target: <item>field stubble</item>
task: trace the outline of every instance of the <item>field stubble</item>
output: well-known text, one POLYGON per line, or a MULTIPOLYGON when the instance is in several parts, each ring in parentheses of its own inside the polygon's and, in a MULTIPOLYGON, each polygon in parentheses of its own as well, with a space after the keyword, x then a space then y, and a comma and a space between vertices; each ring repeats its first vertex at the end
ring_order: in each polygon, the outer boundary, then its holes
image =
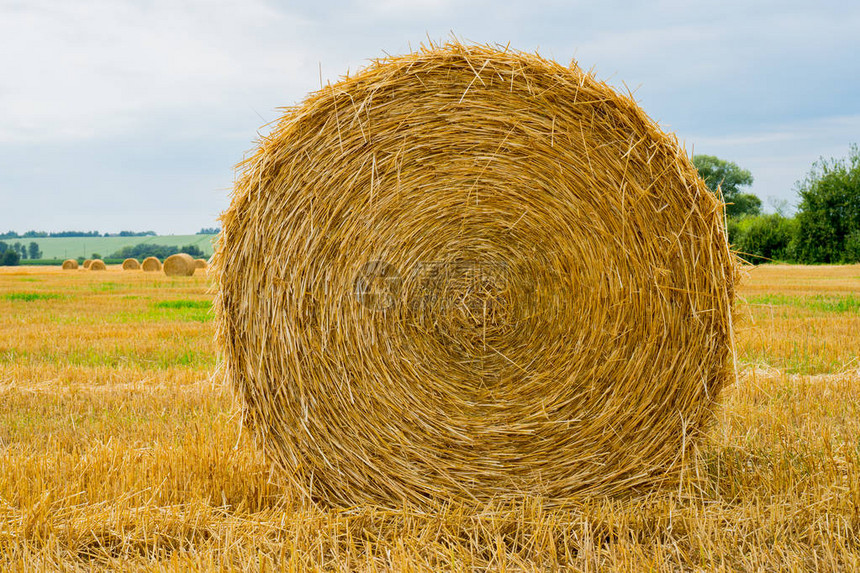
POLYGON ((453 505, 428 515, 408 507, 326 510, 295 497, 276 477, 240 427, 235 402, 217 378, 205 276, 174 278, 113 270, 98 274, 22 268, 0 270, 0 570, 90 570, 94 568, 137 570, 526 570, 855 570, 860 568, 860 336, 860 267, 803 267, 765 266, 751 270, 741 289, 737 342, 740 371, 738 383, 727 390, 707 437, 690 458, 678 488, 627 499, 603 499, 548 511, 536 499, 517 506, 490 506, 477 513, 453 505))

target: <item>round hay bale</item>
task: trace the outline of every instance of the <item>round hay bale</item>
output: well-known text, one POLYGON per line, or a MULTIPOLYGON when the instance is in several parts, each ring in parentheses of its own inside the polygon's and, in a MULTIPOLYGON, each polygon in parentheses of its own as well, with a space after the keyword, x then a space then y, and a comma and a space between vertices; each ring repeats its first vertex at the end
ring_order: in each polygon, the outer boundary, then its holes
POLYGON ((165 259, 163 266, 164 273, 169 276, 193 276, 195 269, 194 260, 190 255, 183 253, 179 253, 170 256, 165 259))
POLYGON ((78 269, 79 266, 77 261, 73 259, 68 259, 63 262, 62 267, 63 270, 74 270, 78 269))
POLYGON ((104 262, 100 259, 92 260, 87 270, 94 271, 102 271, 106 270, 106 266, 104 262))
POLYGON ((154 257, 146 257, 140 266, 144 272, 156 272, 161 270, 162 265, 158 258, 154 257))
POLYGON ((706 187, 675 138, 661 131, 634 102, 581 70, 527 54, 454 44, 376 62, 360 73, 316 92, 286 114, 242 166, 212 264, 217 283, 216 331, 228 381, 241 399, 245 419, 269 456, 301 493, 335 504, 498 500, 537 496, 554 506, 584 496, 618 494, 671 483, 711 414, 711 406, 732 375, 731 321, 737 261, 726 243, 723 203, 706 187))
POLYGON ((89 269, 93 261, 92 259, 85 259, 82 266, 83 266, 84 269, 89 269))
POLYGON ((196 269, 207 269, 208 265, 208 263, 206 259, 198 258, 199 259, 194 259, 194 264, 196 269))
POLYGON ((128 258, 123 261, 122 266, 122 270, 139 270, 141 267, 140 262, 135 258, 128 258))

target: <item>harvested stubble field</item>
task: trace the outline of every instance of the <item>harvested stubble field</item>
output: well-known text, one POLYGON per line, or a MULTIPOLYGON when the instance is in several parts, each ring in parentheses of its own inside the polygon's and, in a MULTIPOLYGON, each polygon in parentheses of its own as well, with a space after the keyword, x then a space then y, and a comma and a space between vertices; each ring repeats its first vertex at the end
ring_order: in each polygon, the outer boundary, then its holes
POLYGON ((544 510, 538 501, 515 507, 489 507, 477 514, 454 506, 430 515, 408 508, 332 510, 310 506, 281 485, 240 427, 232 397, 217 378, 207 279, 122 272, 115 267, 99 273, 24 268, 0 270, 0 570, 336 570, 351 571, 526 570, 668 570, 860 570, 860 267, 764 266, 751 270, 740 290, 738 338, 739 382, 725 392, 717 417, 700 449, 692 453, 680 487, 636 499, 597 500, 562 510, 544 510))

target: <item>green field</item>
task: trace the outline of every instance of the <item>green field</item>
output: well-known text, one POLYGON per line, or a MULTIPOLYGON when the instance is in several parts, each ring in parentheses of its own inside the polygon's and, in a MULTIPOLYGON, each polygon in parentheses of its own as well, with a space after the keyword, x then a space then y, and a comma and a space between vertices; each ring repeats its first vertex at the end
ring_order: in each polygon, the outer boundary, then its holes
POLYGON ((218 235, 210 235, 197 234, 193 235, 177 235, 122 237, 79 237, 14 239, 4 240, 8 243, 19 241, 26 245, 33 241, 37 243, 42 252, 42 259, 63 259, 83 257, 90 258, 94 252, 105 258, 126 246, 132 246, 142 243, 149 243, 161 245, 182 247, 188 245, 193 245, 199 248, 207 258, 213 253, 213 243, 218 235))

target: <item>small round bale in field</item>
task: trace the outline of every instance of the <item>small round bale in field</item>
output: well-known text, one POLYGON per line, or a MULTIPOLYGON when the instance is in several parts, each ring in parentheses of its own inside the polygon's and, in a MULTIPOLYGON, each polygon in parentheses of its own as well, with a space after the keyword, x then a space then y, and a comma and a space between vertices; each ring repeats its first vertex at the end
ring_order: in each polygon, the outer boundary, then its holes
POLYGON ((106 270, 106 266, 104 262, 100 259, 92 260, 87 270, 94 271, 102 271, 106 270))
POLYGON ((154 257, 147 257, 142 261, 141 267, 144 272, 156 272, 161 270, 162 265, 158 258, 154 257))
POLYGON ((629 96, 619 94, 587 72, 524 53, 454 43, 383 60, 312 95, 287 113, 242 164, 212 263, 217 285, 216 330, 227 378, 243 405, 244 420, 270 458, 302 495, 338 505, 500 501, 535 496, 551 507, 589 496, 622 494, 670 485, 711 417, 713 404, 733 376, 732 313, 737 261, 726 240, 723 203, 706 186, 675 137, 662 131, 629 96))
POLYGON ((63 270, 74 270, 78 269, 79 266, 77 261, 73 259, 68 259, 63 262, 62 267, 63 270))
POLYGON ((126 271, 129 270, 139 270, 141 267, 140 262, 135 258, 128 258, 123 261, 122 266, 122 270, 126 271))
POLYGON ((183 253, 179 253, 170 256, 164 261, 163 268, 165 274, 169 276, 193 276, 195 269, 194 259, 190 255, 183 253))
POLYGON ((84 269, 89 269, 93 261, 92 259, 85 259, 82 265, 84 269))
POLYGON ((207 269, 208 265, 208 261, 206 259, 198 258, 199 259, 194 259, 195 268, 200 269, 207 269))

